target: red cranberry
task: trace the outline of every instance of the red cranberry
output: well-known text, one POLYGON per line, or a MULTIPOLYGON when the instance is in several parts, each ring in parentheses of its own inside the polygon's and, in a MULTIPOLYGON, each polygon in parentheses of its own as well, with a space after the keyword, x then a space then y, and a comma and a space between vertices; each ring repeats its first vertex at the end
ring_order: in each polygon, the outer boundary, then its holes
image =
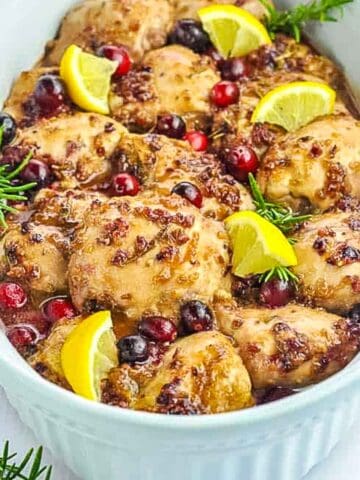
POLYGON ((36 182, 39 188, 43 187, 50 184, 52 179, 51 171, 47 164, 39 160, 35 159, 31 159, 28 164, 21 173, 20 177, 27 182, 36 182))
POLYGON ((76 312, 75 308, 70 300, 66 298, 55 298, 46 302, 42 307, 43 312, 47 320, 53 323, 64 318, 72 318, 76 316, 76 312))
POLYGON ((24 347, 35 344, 39 338, 39 334, 33 326, 29 325, 18 325, 13 327, 7 332, 7 336, 12 345, 16 348, 24 347))
POLYGON ((43 116, 50 116, 56 114, 59 110, 64 104, 65 94, 65 88, 63 83, 59 76, 54 75, 50 74, 47 74, 40 77, 35 88, 34 94, 34 98, 43 116))
POLYGON ((15 283, 9 282, 5 282, 0 284, 0 307, 8 309, 20 309, 26 304, 27 300, 27 295, 23 288, 19 285, 15 283))
POLYGON ((221 81, 214 85, 211 91, 210 95, 210 99, 212 103, 218 107, 226 107, 230 105, 238 102, 240 96, 240 92, 238 87, 236 83, 228 81, 221 81))
POLYGON ((98 49, 97 55, 104 57, 110 60, 114 61, 118 63, 118 67, 114 75, 117 76, 122 76, 127 74, 131 68, 132 63, 127 49, 123 46, 108 45, 104 45, 98 49))
POLYGON ((139 363, 143 362, 147 360, 149 356, 149 346, 147 340, 139 335, 132 335, 124 337, 119 341, 117 345, 120 363, 139 363))
POLYGON ((204 133, 200 131, 190 131, 184 136, 184 140, 188 141, 192 147, 195 151, 206 151, 208 147, 208 138, 205 133, 204 133))
POLYGON ((172 193, 176 194, 184 198, 190 202, 198 208, 202 207, 203 198, 201 192, 197 186, 189 182, 181 182, 173 187, 172 193))
POLYGON ((240 145, 233 148, 226 154, 225 159, 225 164, 228 171, 234 178, 241 182, 244 182, 248 180, 248 173, 256 173, 259 165, 259 161, 257 155, 253 149, 244 145, 240 145))
POLYGON ((8 114, 4 112, 0 112, 0 127, 2 130, 2 135, 0 144, 0 148, 3 146, 10 144, 14 139, 16 135, 17 126, 15 121, 13 117, 8 114))
POLYGON ((114 196, 135 196, 139 193, 140 185, 136 177, 128 173, 119 173, 113 177, 111 191, 114 196))
POLYGON ((163 115, 158 117, 157 122, 156 129, 155 129, 158 134, 167 136, 168 137, 177 139, 181 139, 185 136, 186 132, 186 125, 184 121, 180 116, 173 114, 169 114, 167 115, 163 115))
POLYGON ((180 311, 180 315, 181 321, 185 331, 188 333, 195 333, 199 332, 212 330, 214 327, 214 318, 212 312, 207 305, 200 301, 194 300, 195 301, 190 301, 182 305, 180 311))
POLYGON ((176 339, 177 335, 177 329, 172 321, 163 317, 157 316, 143 318, 140 323, 138 329, 140 334, 145 337, 151 340, 158 342, 172 342, 176 339))
POLYGON ((169 34, 168 41, 171 44, 180 44, 198 53, 203 53, 210 47, 211 43, 208 34, 204 30, 202 26, 201 22, 191 19, 184 19, 177 21, 171 33, 169 34))
POLYGON ((245 78, 250 77, 252 73, 252 69, 250 63, 244 58, 232 58, 222 61, 220 65, 221 75, 223 80, 234 81, 239 81, 245 78))
POLYGON ((284 306, 290 302, 294 296, 294 288, 292 283, 290 282, 275 278, 262 284, 259 295, 260 302, 268 307, 273 308, 284 306))

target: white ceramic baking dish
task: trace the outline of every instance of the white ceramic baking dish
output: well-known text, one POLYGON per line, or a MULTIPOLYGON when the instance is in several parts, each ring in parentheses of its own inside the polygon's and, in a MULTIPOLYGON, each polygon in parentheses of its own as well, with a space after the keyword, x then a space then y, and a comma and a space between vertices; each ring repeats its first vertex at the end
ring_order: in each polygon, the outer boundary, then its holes
MULTIPOLYGON (((123 410, 86 401, 41 379, 19 356, 0 331, 0 384, 4 387, 9 399, 24 421, 34 432, 40 441, 59 457, 83 480, 299 480, 316 464, 323 460, 346 433, 358 414, 360 405, 360 362, 359 358, 337 375, 295 396, 267 405, 243 411, 210 416, 188 417, 173 417, 123 410)), ((0 0, 0 49, 2 65, 0 72, 0 100, 5 98, 14 77, 22 70, 30 67, 38 57, 46 40, 54 34, 61 17, 74 2, 73 0, 0 0)), ((355 87, 360 75, 360 63, 354 50, 360 39, 358 20, 360 16, 360 2, 356 1, 348 8, 341 24, 312 27, 317 45, 340 62, 355 87)), ((293 5, 293 0, 277 3, 293 5)))

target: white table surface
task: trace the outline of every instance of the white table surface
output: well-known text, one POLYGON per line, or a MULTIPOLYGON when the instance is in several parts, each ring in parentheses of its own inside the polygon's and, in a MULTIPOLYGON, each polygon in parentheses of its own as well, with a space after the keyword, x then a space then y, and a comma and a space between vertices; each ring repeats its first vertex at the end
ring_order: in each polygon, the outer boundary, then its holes
MULTIPOLYGON (((314 469, 304 480, 353 480, 360 477, 360 411, 359 413, 359 420, 350 433, 341 443, 324 463, 314 469)), ((37 441, 27 427, 22 424, 16 413, 8 403, 3 392, 0 387, 0 450, 5 440, 9 440, 12 448, 16 450, 20 455, 25 453, 29 449, 38 445, 37 441)), ((45 451, 45 458, 46 464, 51 464, 54 468, 53 480, 80 480, 71 474, 67 468, 52 457, 50 453, 45 451)))

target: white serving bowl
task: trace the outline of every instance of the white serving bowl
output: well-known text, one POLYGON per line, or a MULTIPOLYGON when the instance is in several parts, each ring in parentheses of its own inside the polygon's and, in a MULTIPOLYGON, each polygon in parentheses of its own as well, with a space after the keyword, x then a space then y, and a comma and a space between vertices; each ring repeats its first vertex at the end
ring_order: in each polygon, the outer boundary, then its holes
MULTIPOLYGON (((124 410, 87 401, 43 380, 22 360, 0 330, 0 385, 4 387, 11 404, 16 408, 24 422, 32 429, 40 441, 59 457, 83 480, 295 480, 299 480, 315 465, 324 459, 340 439, 344 437, 358 415, 360 403, 360 361, 359 356, 346 368, 331 378, 296 395, 274 403, 242 411, 209 416, 177 417, 124 410)), ((63 14, 75 2, 71 0, 14 0, 7 2, 2 0, 0 7, 0 49, 2 64, 0 75, 0 101, 6 97, 12 80, 22 70, 30 67, 39 56, 47 39, 53 36, 63 14)), ((319 47, 325 46, 333 57, 340 60, 354 86, 360 75, 360 64, 350 46, 358 44, 360 39, 357 20, 360 16, 360 6, 357 2, 349 8, 341 24, 314 27, 313 34, 319 47)), ((293 0, 277 3, 293 5, 293 0)))

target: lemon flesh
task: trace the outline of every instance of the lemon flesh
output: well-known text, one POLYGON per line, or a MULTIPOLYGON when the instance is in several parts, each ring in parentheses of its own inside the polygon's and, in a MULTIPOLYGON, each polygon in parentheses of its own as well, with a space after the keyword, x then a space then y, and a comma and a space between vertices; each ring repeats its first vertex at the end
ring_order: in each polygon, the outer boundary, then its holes
POLYGON ((88 111, 103 114, 109 114, 110 112, 108 99, 111 85, 111 78, 117 67, 117 63, 109 60, 105 58, 101 58, 84 52, 80 48, 75 45, 71 45, 65 52, 62 58, 60 68, 60 75, 67 87, 68 92, 73 102, 82 109, 88 111))
POLYGON ((265 27, 257 18, 242 8, 231 5, 213 5, 199 10, 198 14, 205 30, 209 35, 212 42, 223 57, 228 57, 243 56, 265 44, 270 44, 271 40, 265 27))
POLYGON ((61 360, 62 366, 66 379, 76 393, 90 400, 101 401, 101 382, 107 375, 110 370, 118 365, 116 339, 112 329, 112 323, 110 311, 103 311, 94 314, 87 318, 74 329, 65 342, 61 352, 61 360))
POLYGON ((333 113, 336 99, 336 92, 326 84, 315 82, 307 82, 292 82, 288 84, 280 86, 267 93, 259 102, 252 116, 251 120, 253 123, 257 122, 275 124, 280 126, 289 131, 294 131, 309 123, 317 117, 333 113))
POLYGON ((254 274, 260 274, 268 271, 275 267, 284 266, 293 266, 297 264, 297 259, 293 248, 284 235, 279 229, 256 213, 251 211, 242 211, 232 215, 225 220, 225 225, 231 240, 233 251, 232 266, 233 264, 233 272, 236 276, 243 277, 254 274))

